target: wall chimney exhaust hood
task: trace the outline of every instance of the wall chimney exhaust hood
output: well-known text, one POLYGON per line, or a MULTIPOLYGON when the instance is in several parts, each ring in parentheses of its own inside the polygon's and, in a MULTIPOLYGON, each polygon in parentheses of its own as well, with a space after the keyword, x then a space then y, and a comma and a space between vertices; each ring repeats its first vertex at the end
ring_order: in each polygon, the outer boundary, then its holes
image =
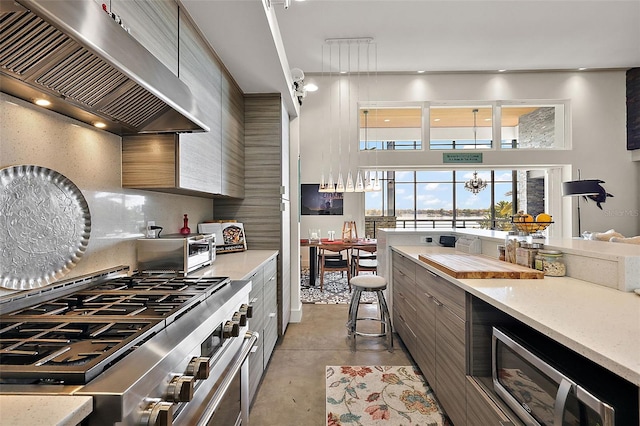
POLYGON ((210 131, 199 118, 197 105, 187 85, 183 82, 100 8, 96 1, 0 0, 0 91, 31 102, 41 97, 51 102, 50 109, 90 124, 100 121, 107 125, 105 130, 122 135, 145 133, 191 132, 210 131))

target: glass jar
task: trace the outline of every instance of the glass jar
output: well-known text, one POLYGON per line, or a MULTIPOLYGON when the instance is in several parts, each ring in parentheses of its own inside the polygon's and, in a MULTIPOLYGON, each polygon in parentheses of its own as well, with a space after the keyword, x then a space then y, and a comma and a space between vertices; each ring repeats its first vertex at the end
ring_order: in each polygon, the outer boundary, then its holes
POLYGON ((562 252, 555 250, 539 250, 535 259, 535 269, 543 272, 545 276, 566 276, 566 268, 562 252))
POLYGON ((505 246, 503 245, 499 245, 497 246, 498 252, 498 256, 499 260, 504 261, 506 260, 505 255, 505 246))

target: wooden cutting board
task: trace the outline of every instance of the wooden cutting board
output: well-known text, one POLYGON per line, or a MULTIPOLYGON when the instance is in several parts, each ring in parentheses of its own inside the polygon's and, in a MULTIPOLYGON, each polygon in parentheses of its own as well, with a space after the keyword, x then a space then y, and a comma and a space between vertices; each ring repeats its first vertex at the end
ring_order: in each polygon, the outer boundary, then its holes
POLYGON ((543 272, 519 265, 506 262, 486 256, 460 253, 461 254, 420 254, 418 259, 456 278, 500 278, 523 279, 540 279, 544 278, 543 272))

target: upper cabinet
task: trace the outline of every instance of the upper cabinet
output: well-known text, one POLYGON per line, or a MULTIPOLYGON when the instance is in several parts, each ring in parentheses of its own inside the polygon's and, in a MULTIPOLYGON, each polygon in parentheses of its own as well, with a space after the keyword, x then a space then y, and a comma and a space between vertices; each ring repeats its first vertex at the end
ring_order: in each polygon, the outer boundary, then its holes
POLYGON ((245 184, 244 180, 245 170, 245 151, 244 98, 242 93, 228 73, 223 72, 222 77, 222 193, 228 196, 239 198, 243 198, 245 193, 245 184))
POLYGON ((185 12, 178 9, 174 1, 139 1, 119 0, 112 5, 114 13, 120 14, 124 22, 134 22, 141 28, 134 34, 144 45, 164 62, 164 55, 169 56, 168 63, 175 63, 176 75, 188 85, 196 102, 202 119, 211 131, 202 133, 182 133, 175 135, 140 135, 123 138, 122 186, 129 188, 146 189, 209 197, 226 196, 240 198, 244 196, 244 99, 242 93, 208 44, 185 12), (169 46, 165 51, 159 44, 171 38, 167 29, 174 27, 176 32, 175 48, 169 46), (163 170, 162 176, 158 176, 153 170, 163 170), (154 19, 160 20, 158 29, 154 19), (171 4, 177 8, 173 13, 171 4), (129 16, 137 14, 136 20, 129 16), (163 21, 172 20, 171 25, 163 21), (148 27, 149 31, 141 30, 148 27))
POLYGON ((201 117, 210 128, 208 133, 179 134, 179 151, 181 168, 193 170, 183 174, 181 181, 181 186, 188 189, 222 195, 221 104, 222 76, 222 67, 201 37, 192 23, 182 12, 180 18, 179 63, 179 78, 189 86, 201 112, 201 117))
POLYGON ((132 36, 175 74, 178 75, 178 18, 179 14, 177 2, 172 1, 127 0, 110 0, 111 12, 116 14, 120 17, 132 36))

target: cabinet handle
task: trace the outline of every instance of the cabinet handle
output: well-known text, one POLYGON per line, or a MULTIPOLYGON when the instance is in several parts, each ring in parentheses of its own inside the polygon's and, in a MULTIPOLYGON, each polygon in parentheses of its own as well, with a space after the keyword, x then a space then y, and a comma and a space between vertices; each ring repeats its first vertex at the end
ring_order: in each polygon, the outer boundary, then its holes
POLYGON ((438 275, 430 270, 429 269, 425 269, 428 273, 435 277, 438 277, 438 275))
POLYGON ((271 318, 275 317, 276 315, 276 313, 269 313, 268 317, 269 316, 271 318))
POLYGON ((255 303, 260 299, 258 298, 254 298, 249 302, 253 304, 255 303))
POLYGON ((251 353, 255 353, 258 349, 258 346, 254 345, 251 349, 250 351, 251 353))
POLYGON ((273 276, 268 280, 271 281, 275 280, 275 276, 273 276))
POLYGON ((438 306, 442 306, 443 304, 434 297, 432 297, 432 299, 435 305, 436 304, 438 306))
POLYGON ((427 298, 431 299, 434 297, 427 292, 424 292, 424 294, 427 298))

